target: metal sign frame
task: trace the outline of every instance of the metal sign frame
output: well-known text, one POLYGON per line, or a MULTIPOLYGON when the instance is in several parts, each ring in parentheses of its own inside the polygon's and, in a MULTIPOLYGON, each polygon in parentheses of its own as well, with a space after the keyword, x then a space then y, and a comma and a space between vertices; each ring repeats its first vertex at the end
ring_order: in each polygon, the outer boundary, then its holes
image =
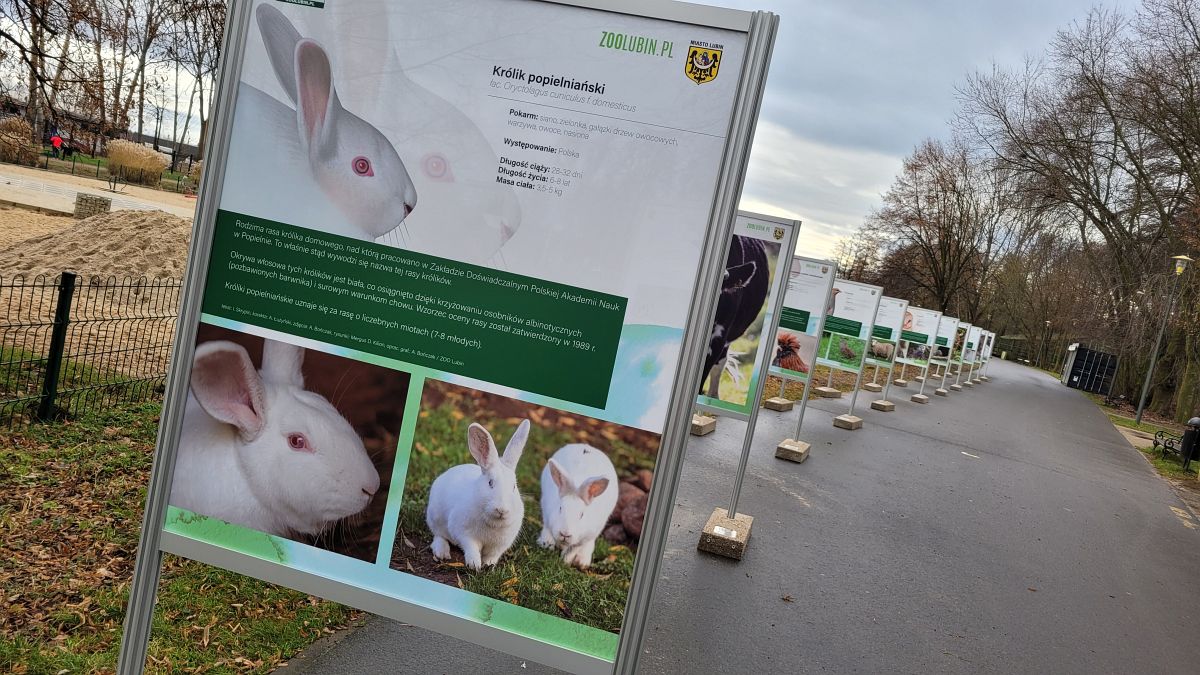
MULTIPOLYGON (((757 377, 753 391, 749 392, 750 414, 744 415, 701 404, 699 408, 719 414, 745 420, 746 424, 729 506, 726 512, 730 518, 735 517, 758 418, 761 413, 761 399, 768 377, 774 349, 769 346, 763 351, 761 362, 756 363, 757 377)), ((776 265, 776 276, 771 319, 768 325, 763 325, 762 336, 770 343, 777 334, 792 260, 801 224, 800 220, 790 220, 739 211, 738 215, 752 219, 789 225, 791 229, 776 265)))
MULTIPOLYGON (((798 438, 799 431, 802 425, 807 406, 810 389, 816 364, 814 351, 814 362, 810 366, 808 377, 803 380, 804 385, 800 402, 800 408, 796 428, 796 434, 791 438, 798 438)), ((825 302, 827 303, 837 276, 838 267, 835 261, 812 258, 801 256, 793 256, 793 260, 800 260, 823 265, 828 265, 831 269, 825 293, 825 302)), ((781 379, 779 396, 783 397, 788 382, 797 381, 782 372, 774 374, 781 379)), ((817 325, 816 336, 819 344, 820 336, 824 333, 825 320, 828 315, 822 307, 822 313, 817 325)), ((778 324, 775 331, 778 336, 778 324)))
POLYGON ((647 515, 614 662, 456 617, 404 600, 382 596, 368 590, 169 533, 164 528, 201 307, 232 132, 233 117, 253 7, 253 2, 230 2, 211 118, 211 131, 195 220, 165 397, 125 619, 117 673, 131 675, 144 672, 163 552, 173 553, 309 593, 577 673, 635 673, 645 626, 665 547, 706 340, 715 312, 715 296, 705 291, 718 284, 745 175, 779 20, 777 15, 689 4, 672 0, 526 0, 663 20, 745 33, 747 41, 719 171, 676 368, 647 515))
MULTIPOLYGON (((747 414, 702 402, 701 395, 697 397, 696 408, 717 416, 728 417, 750 423, 750 435, 753 433, 754 420, 760 407, 757 402, 761 397, 770 366, 772 349, 769 345, 776 336, 785 296, 789 269, 785 269, 785 261, 790 268, 802 221, 788 219, 743 211, 738 211, 737 216, 744 218, 787 226, 789 230, 782 244, 771 291, 770 322, 762 327, 761 340, 766 340, 766 348, 760 345, 759 349, 763 357, 760 362, 755 362, 755 391, 747 391, 747 399, 751 412, 747 414)), ((704 378, 705 374, 701 373, 700 377, 704 378)))
MULTIPOLYGON (((864 289, 872 289, 875 300, 870 324, 866 326, 865 336, 866 341, 864 347, 863 354, 858 363, 855 382, 847 415, 854 415, 856 408, 858 394, 861 388, 864 375, 871 336, 873 332, 878 313, 879 306, 883 296, 883 287, 844 279, 835 279, 834 288, 839 283, 864 289)), ((832 386, 833 371, 839 368, 833 367, 834 359, 824 358, 825 363, 821 364, 822 358, 819 353, 815 363, 823 365, 830 369, 828 386, 832 386)), ((827 351, 833 347, 832 333, 831 338, 827 351)), ((798 438, 799 426, 797 426, 797 435, 793 438, 798 438)), ((849 369, 841 368, 840 369, 849 373, 849 369)))
MULTIPOLYGON (((873 377, 874 384, 881 368, 886 368, 888 373, 880 401, 887 401, 890 394, 890 389, 892 382, 895 378, 895 366, 903 330, 902 326, 893 339, 892 358, 886 363, 867 358, 867 361, 873 361, 874 370, 873 377)), ((902 314, 908 310, 910 303, 906 300, 885 296, 880 299, 880 305, 886 300, 902 303, 902 314)), ((878 326, 878 310, 877 308, 876 326, 878 326)), ((868 342, 868 353, 870 347, 870 343, 874 336, 868 342)))

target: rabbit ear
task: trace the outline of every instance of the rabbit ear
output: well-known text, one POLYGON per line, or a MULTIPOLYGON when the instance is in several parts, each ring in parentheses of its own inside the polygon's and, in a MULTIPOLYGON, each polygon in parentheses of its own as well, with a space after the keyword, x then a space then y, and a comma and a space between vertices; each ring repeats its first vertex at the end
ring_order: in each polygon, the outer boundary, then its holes
POLYGON ((491 435, 486 429, 477 423, 472 423, 468 429, 468 447, 471 454, 482 469, 488 470, 497 459, 498 453, 491 435))
POLYGON ((597 477, 593 477, 584 482, 582 486, 578 489, 578 495, 585 504, 590 504, 594 499, 602 494, 607 489, 609 482, 609 478, 597 477))
POLYGON ((265 339, 263 348, 262 377, 267 382, 301 388, 303 387, 303 377, 301 368, 304 356, 304 348, 270 339, 265 339))
POLYGON ((297 104, 297 118, 301 137, 311 157, 329 157, 336 148, 334 128, 340 107, 333 82, 332 68, 326 53, 320 45, 309 39, 301 39, 296 45, 294 58, 298 97, 297 104))
POLYGON ((265 424, 264 393, 263 383, 244 347, 231 342, 217 341, 201 344, 196 350, 191 377, 191 389, 202 408, 215 419, 234 426, 244 441, 252 441, 260 434, 265 424))
POLYGON ((276 8, 267 4, 261 4, 256 11, 256 16, 262 38, 270 61, 279 83, 288 95, 293 103, 297 102, 296 68, 294 62, 297 44, 301 38, 300 34, 286 17, 276 8))
POLYGON ((572 482, 554 459, 549 459, 548 464, 552 478, 559 490, 560 496, 574 492, 575 488, 572 482))
POLYGON ((501 461, 511 469, 515 469, 522 455, 528 436, 530 425, 529 420, 523 420, 507 444, 501 461))

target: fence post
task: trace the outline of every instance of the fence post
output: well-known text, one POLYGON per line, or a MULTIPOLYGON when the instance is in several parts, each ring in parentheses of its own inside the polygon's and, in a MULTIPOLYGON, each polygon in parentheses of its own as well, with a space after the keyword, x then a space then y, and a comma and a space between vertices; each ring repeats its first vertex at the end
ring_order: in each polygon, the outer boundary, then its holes
POLYGON ((44 421, 51 418, 57 393, 58 383, 66 342, 67 330, 70 318, 70 311, 76 284, 76 274, 69 272, 62 272, 51 336, 50 349, 47 360, 47 371, 37 412, 37 418, 44 421))

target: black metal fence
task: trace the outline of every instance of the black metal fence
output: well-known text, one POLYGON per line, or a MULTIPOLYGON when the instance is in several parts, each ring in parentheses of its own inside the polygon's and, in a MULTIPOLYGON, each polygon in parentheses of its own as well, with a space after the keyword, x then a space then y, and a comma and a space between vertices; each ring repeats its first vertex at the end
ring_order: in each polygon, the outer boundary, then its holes
POLYGON ((54 276, 0 278, 0 425, 67 417, 125 402, 136 402, 150 399, 162 392, 177 316, 181 284, 180 280, 86 277, 67 272, 54 276))

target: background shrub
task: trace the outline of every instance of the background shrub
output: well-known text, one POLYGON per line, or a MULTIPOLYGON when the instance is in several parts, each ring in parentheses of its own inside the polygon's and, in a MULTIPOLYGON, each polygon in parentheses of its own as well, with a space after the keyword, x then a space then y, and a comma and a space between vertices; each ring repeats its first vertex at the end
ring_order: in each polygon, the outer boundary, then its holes
POLYGON ((12 116, 0 118, 0 161, 30 165, 34 165, 38 153, 35 145, 31 142, 32 134, 32 128, 26 120, 20 117, 12 116))
POLYGON ((167 168, 170 160, 167 156, 152 149, 130 141, 117 139, 107 143, 108 167, 110 174, 118 176, 125 182, 155 186, 159 183, 162 172, 167 168))

